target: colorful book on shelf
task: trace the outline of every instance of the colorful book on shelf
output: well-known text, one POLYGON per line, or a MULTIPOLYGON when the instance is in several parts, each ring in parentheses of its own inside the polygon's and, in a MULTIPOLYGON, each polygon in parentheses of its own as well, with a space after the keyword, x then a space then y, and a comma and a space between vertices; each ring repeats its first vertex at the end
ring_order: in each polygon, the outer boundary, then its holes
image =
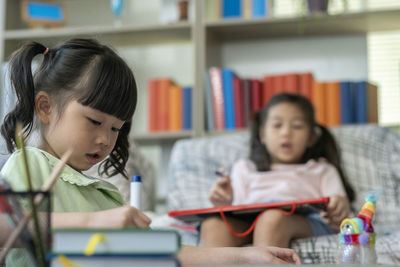
POLYGON ((225 127, 225 116, 224 97, 222 81, 222 76, 221 69, 220 69, 216 67, 211 67, 209 70, 210 79, 211 83, 212 95, 213 102, 214 120, 214 125, 216 130, 223 130, 225 127))
POLYGON ((341 124, 341 120, 340 99, 340 83, 338 82, 333 81, 325 83, 326 97, 325 101, 327 113, 326 111, 326 125, 329 126, 337 126, 341 124))
POLYGON ((171 79, 169 78, 162 78, 158 79, 158 85, 157 89, 158 95, 157 94, 158 100, 156 101, 158 104, 158 115, 157 119, 158 125, 158 130, 163 131, 168 131, 169 123, 169 99, 170 87, 171 87, 173 83, 171 79))
POLYGON ((298 94, 300 90, 299 78, 299 74, 295 73, 290 73, 282 75, 283 77, 283 92, 295 94, 298 94))
POLYGON ((340 100, 341 120, 341 124, 350 124, 355 122, 354 95, 354 87, 352 82, 348 81, 343 81, 341 82, 340 83, 340 100))
POLYGON ((188 86, 184 86, 183 88, 182 86, 182 99, 183 103, 182 104, 182 126, 183 130, 191 130, 192 128, 192 101, 192 91, 193 91, 192 87, 188 86))
POLYGON ((214 131, 214 111, 213 106, 212 89, 210 77, 208 70, 204 74, 204 78, 205 98, 206 118, 206 122, 207 130, 210 131, 214 131))
POLYGON ((233 83, 235 74, 234 73, 231 69, 225 68, 223 69, 222 70, 222 78, 224 102, 225 116, 225 129, 230 130, 235 129, 235 109, 234 90, 233 83))
POLYGON ((159 108, 158 99, 159 101, 158 92, 158 80, 156 79, 150 79, 148 82, 148 102, 147 100, 148 106, 148 115, 149 113, 148 122, 148 128, 149 132, 159 131, 158 124, 158 117, 159 113, 158 108, 159 108))
POLYGON ((180 235, 175 230, 165 230, 159 229, 155 230, 135 228, 124 228, 122 229, 53 229, 52 253, 61 254, 77 255, 86 253, 93 255, 107 254, 118 255, 131 255, 135 254, 140 255, 170 255, 178 252, 181 245, 180 235))
POLYGON ((322 197, 318 198, 314 198, 294 200, 278 201, 262 203, 241 205, 234 205, 218 206, 207 208, 180 210, 173 210, 168 212, 168 215, 187 222, 193 222, 200 221, 209 216, 216 215, 223 213, 228 216, 239 216, 252 214, 256 215, 267 209, 280 209, 296 213, 307 214, 313 212, 317 212, 324 209, 329 202, 330 197, 322 197))
POLYGON ((221 0, 207 0, 206 5, 206 18, 209 20, 217 20, 221 18, 221 4, 222 6, 221 0))
POLYGON ((222 0, 222 18, 237 18, 241 17, 242 5, 242 0, 222 0))
POLYGON ((317 122, 323 125, 326 125, 327 120, 326 97, 326 91, 325 84, 324 82, 320 82, 314 81, 313 85, 312 94, 312 102, 314 106, 316 119, 317 122))
POLYGON ((267 15, 267 1, 269 0, 252 0, 252 16, 253 18, 266 17, 267 15))
POLYGON ((241 84, 241 79, 237 76, 235 75, 233 79, 234 102, 234 106, 235 110, 234 109, 235 117, 235 128, 242 128, 244 127, 243 114, 243 98, 241 84))
POLYGON ((82 267, 108 267, 112 266, 117 267, 177 267, 181 266, 176 256, 172 255, 103 255, 95 255, 91 256, 81 255, 57 254, 49 254, 48 259, 50 263, 50 267, 73 267, 77 266, 82 267))
POLYGON ((303 73, 299 74, 299 93, 306 97, 307 98, 311 101, 312 101, 312 93, 313 83, 314 81, 313 74, 309 72, 305 73, 303 73))
POLYGON ((251 80, 247 79, 242 79, 241 81, 242 85, 241 86, 242 96, 242 100, 243 114, 242 112, 243 117, 242 118, 244 127, 248 127, 249 125, 249 120, 250 122, 252 112, 251 111, 251 80))
POLYGON ((172 85, 169 89, 169 101, 168 105, 169 107, 168 113, 169 111, 168 126, 168 130, 171 131, 178 131, 182 130, 182 106, 183 102, 182 97, 182 89, 180 86, 176 85, 172 85))
POLYGON ((253 16, 252 13, 252 1, 254 0, 242 0, 242 10, 243 18, 248 19, 252 17, 253 16))
POLYGON ((354 117, 355 119, 355 123, 366 123, 370 122, 372 123, 376 123, 378 118, 377 113, 378 113, 377 108, 377 87, 374 85, 366 81, 354 82, 354 89, 355 109, 355 113, 354 117))
POLYGON ((252 99, 251 103, 252 109, 252 113, 254 113, 258 111, 262 108, 262 84, 260 80, 256 79, 251 79, 251 99, 252 99))
POLYGON ((264 76, 263 80, 262 95, 262 102, 261 106, 263 107, 268 104, 269 101, 273 95, 273 82, 272 84, 273 77, 271 76, 264 76))

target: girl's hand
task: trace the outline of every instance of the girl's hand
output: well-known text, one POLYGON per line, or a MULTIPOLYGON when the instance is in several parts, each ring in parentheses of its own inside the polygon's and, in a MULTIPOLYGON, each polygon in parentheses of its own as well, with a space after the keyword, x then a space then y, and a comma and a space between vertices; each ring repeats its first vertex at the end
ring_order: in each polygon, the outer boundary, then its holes
POLYGON ((339 228, 342 221, 350 215, 350 206, 347 197, 336 195, 331 197, 326 211, 321 213, 321 217, 330 225, 333 230, 339 231, 339 228))
POLYGON ((89 218, 88 227, 100 227, 98 228, 105 227, 110 228, 133 227, 148 227, 151 222, 151 219, 147 217, 144 213, 137 209, 133 207, 127 206, 123 206, 117 208, 95 212, 93 212, 89 218))
POLYGON ((297 253, 293 249, 274 247, 244 247, 238 255, 237 263, 242 264, 275 264, 273 265, 282 264, 296 264, 301 265, 301 260, 297 253))
POLYGON ((227 175, 226 175, 222 177, 218 177, 216 181, 212 187, 209 194, 209 199, 211 203, 215 206, 228 205, 232 204, 233 198, 233 192, 229 176, 227 175))

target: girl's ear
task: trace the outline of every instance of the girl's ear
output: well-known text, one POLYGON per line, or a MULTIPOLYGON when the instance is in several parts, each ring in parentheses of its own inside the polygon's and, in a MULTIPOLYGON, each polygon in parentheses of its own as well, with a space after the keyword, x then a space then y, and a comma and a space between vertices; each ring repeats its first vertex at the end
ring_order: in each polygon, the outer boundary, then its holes
POLYGON ((47 124, 49 123, 50 119, 51 112, 53 111, 52 105, 51 98, 48 93, 44 92, 45 91, 41 91, 36 95, 35 102, 35 112, 42 123, 47 124))

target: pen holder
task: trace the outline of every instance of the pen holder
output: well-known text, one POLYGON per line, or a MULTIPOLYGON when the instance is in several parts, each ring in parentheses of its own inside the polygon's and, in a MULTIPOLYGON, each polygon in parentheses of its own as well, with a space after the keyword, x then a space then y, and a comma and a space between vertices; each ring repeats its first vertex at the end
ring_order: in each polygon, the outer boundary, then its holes
MULTIPOLYGON (((51 209, 50 192, 33 191, 29 192, 25 191, 21 192, 15 192, 8 189, 6 190, 0 190, 0 214, 2 215, 0 221, 0 226, 4 224, 11 229, 10 234, 7 238, 9 238, 26 215, 31 211, 33 211, 32 207, 33 199, 42 198, 42 201, 37 205, 35 205, 36 214, 36 218, 35 220, 34 212, 26 224, 18 235, 17 242, 18 247, 22 247, 26 251, 22 254, 27 257, 31 266, 49 266, 45 259, 46 254, 49 250, 50 246, 51 209)), ((10 253, 12 249, 7 252, 10 253)))

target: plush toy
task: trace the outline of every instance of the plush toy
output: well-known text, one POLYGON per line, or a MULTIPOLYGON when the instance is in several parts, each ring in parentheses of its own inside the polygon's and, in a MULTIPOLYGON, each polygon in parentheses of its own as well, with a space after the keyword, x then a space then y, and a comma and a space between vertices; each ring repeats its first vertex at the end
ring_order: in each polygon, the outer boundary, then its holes
POLYGON ((365 203, 362 207, 357 217, 344 219, 340 225, 339 244, 338 263, 376 263, 377 259, 375 248, 375 236, 374 229, 372 225, 372 220, 375 213, 375 208, 377 195, 373 192, 369 192, 365 199, 365 203))

